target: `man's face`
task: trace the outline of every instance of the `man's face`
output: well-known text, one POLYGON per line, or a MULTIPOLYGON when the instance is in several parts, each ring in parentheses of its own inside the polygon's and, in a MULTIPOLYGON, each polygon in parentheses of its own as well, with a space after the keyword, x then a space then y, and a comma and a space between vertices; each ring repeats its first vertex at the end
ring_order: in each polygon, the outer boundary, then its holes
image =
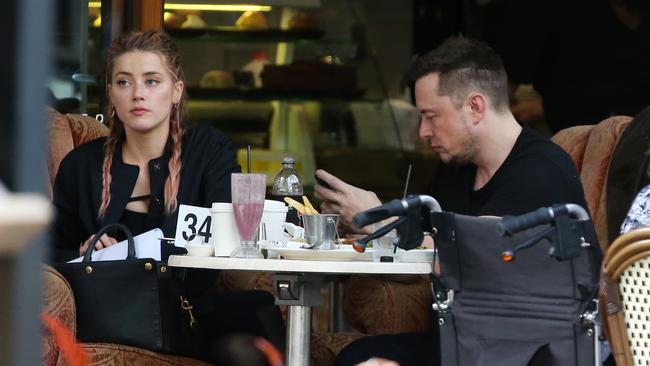
POLYGON ((469 121, 463 114, 463 108, 457 109, 449 96, 438 95, 439 81, 439 73, 431 73, 417 80, 415 84, 415 92, 416 106, 420 114, 420 124, 419 133, 420 137, 428 142, 434 152, 438 154, 443 162, 448 163, 466 164, 472 161, 478 148, 476 137, 471 133, 469 121))

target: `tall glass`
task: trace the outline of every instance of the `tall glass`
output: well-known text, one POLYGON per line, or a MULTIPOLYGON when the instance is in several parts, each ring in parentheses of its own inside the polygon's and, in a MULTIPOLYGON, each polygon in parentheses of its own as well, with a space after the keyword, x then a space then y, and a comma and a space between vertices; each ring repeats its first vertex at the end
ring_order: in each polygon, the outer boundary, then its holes
POLYGON ((232 253, 230 257, 245 258, 263 258, 258 248, 254 239, 256 231, 260 223, 263 212, 265 198, 266 182, 266 175, 262 174, 253 174, 233 173, 231 178, 232 204, 236 222, 241 239, 241 246, 232 253))

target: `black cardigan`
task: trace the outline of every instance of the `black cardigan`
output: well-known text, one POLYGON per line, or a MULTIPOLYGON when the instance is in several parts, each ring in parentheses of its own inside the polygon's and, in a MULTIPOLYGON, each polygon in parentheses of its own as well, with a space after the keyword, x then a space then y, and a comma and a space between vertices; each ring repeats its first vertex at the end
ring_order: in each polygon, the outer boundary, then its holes
MULTIPOLYGON (((122 159, 121 142, 117 147, 111 168, 111 201, 104 217, 99 220, 98 212, 101 201, 103 149, 106 138, 99 138, 77 147, 62 160, 53 189, 53 201, 56 211, 56 217, 52 229, 52 244, 55 249, 55 261, 63 261, 77 257, 80 244, 103 226, 120 221, 138 176, 139 170, 137 166, 125 164, 122 159)), ((179 204, 208 207, 214 202, 231 202, 230 174, 242 171, 237 163, 229 139, 217 130, 207 127, 187 129, 183 139, 181 159, 182 163, 180 183, 177 198, 179 204)), ((157 227, 162 229, 166 237, 173 237, 175 233, 178 210, 169 215, 164 215, 164 183, 169 173, 168 164, 171 154, 169 142, 162 157, 149 161, 150 187, 151 197, 146 222, 146 230, 157 227)))

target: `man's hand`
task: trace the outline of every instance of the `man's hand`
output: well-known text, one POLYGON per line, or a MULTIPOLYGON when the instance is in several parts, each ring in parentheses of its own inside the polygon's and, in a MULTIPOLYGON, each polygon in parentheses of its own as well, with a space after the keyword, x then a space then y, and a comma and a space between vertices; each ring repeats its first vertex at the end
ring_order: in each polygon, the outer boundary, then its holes
MULTIPOLYGON (((95 250, 99 250, 113 245, 117 243, 116 239, 105 234, 96 242, 95 246, 95 250)), ((95 236, 94 233, 85 241, 79 249, 80 256, 84 256, 88 249, 88 246, 95 236)))
MULTIPOLYGON (((315 196, 323 201, 320 207, 323 213, 337 213, 341 215, 340 221, 343 225, 359 230, 350 224, 352 219, 357 213, 382 205, 380 201, 374 192, 361 189, 346 183, 334 176, 323 170, 320 169, 315 172, 316 176, 326 182, 332 188, 330 189, 318 184, 315 187, 315 196)), ((373 228, 369 225, 361 231, 365 233, 371 233, 373 228)))

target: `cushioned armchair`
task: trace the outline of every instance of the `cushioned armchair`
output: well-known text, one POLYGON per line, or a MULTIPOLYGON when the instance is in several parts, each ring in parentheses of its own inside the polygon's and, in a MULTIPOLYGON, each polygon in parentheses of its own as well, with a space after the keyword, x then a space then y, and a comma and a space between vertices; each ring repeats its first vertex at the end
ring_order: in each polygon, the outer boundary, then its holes
POLYGON ((49 143, 47 160, 50 183, 50 194, 61 160, 73 149, 79 145, 97 138, 108 135, 109 131, 108 127, 92 118, 85 116, 69 114, 64 115, 49 107, 47 111, 48 119, 47 130, 49 143))
MULTIPOLYGON (((193 365, 202 366, 207 364, 200 361, 184 357, 158 354, 153 352, 133 347, 104 343, 86 343, 82 345, 94 365, 144 365, 161 365, 176 366, 193 365)), ((74 334, 76 330, 76 311, 73 293, 67 281, 55 270, 48 266, 44 266, 43 273, 43 311, 53 316, 62 324, 74 334)), ((49 333, 45 333, 44 342, 44 348, 43 365, 67 365, 66 359, 55 341, 55 337, 49 333)))
MULTIPOLYGON (((48 109, 48 126, 49 144, 48 167, 50 175, 50 182, 53 183, 60 163, 64 156, 75 147, 83 143, 108 134, 108 128, 93 118, 72 114, 63 115, 52 109, 48 109)), ((127 346, 103 343, 87 343, 82 345, 95 365, 207 365, 200 361, 183 357, 159 354, 145 350, 127 346)), ((44 311, 56 319, 75 335, 76 329, 76 311, 73 293, 67 281, 55 270, 49 266, 45 266, 43 272, 44 277, 43 286, 43 301, 44 311)), ((63 365, 67 364, 52 334, 44 333, 43 365, 63 365)))
POLYGON ((604 120, 596 125, 582 126, 575 126, 558 132, 552 139, 572 156, 578 170, 584 189, 589 211, 591 215, 602 251, 606 253, 609 246, 609 230, 607 220, 607 177, 613 153, 622 134, 631 121, 632 117, 622 116, 615 116, 604 120))
MULTIPOLYGON (((346 319, 352 329, 368 335, 386 333, 420 331, 430 328, 430 320, 429 315, 432 298, 430 282, 424 277, 401 277, 397 278, 362 276, 351 276, 346 282, 343 302, 346 319)), ((559 132, 551 139, 570 154, 575 163, 585 190, 585 195, 603 253, 609 247, 606 208, 606 179, 612 153, 622 133, 631 120, 631 117, 618 116, 606 119, 596 125, 576 126, 559 132)), ((354 339, 350 339, 340 341, 345 345, 354 339)))

